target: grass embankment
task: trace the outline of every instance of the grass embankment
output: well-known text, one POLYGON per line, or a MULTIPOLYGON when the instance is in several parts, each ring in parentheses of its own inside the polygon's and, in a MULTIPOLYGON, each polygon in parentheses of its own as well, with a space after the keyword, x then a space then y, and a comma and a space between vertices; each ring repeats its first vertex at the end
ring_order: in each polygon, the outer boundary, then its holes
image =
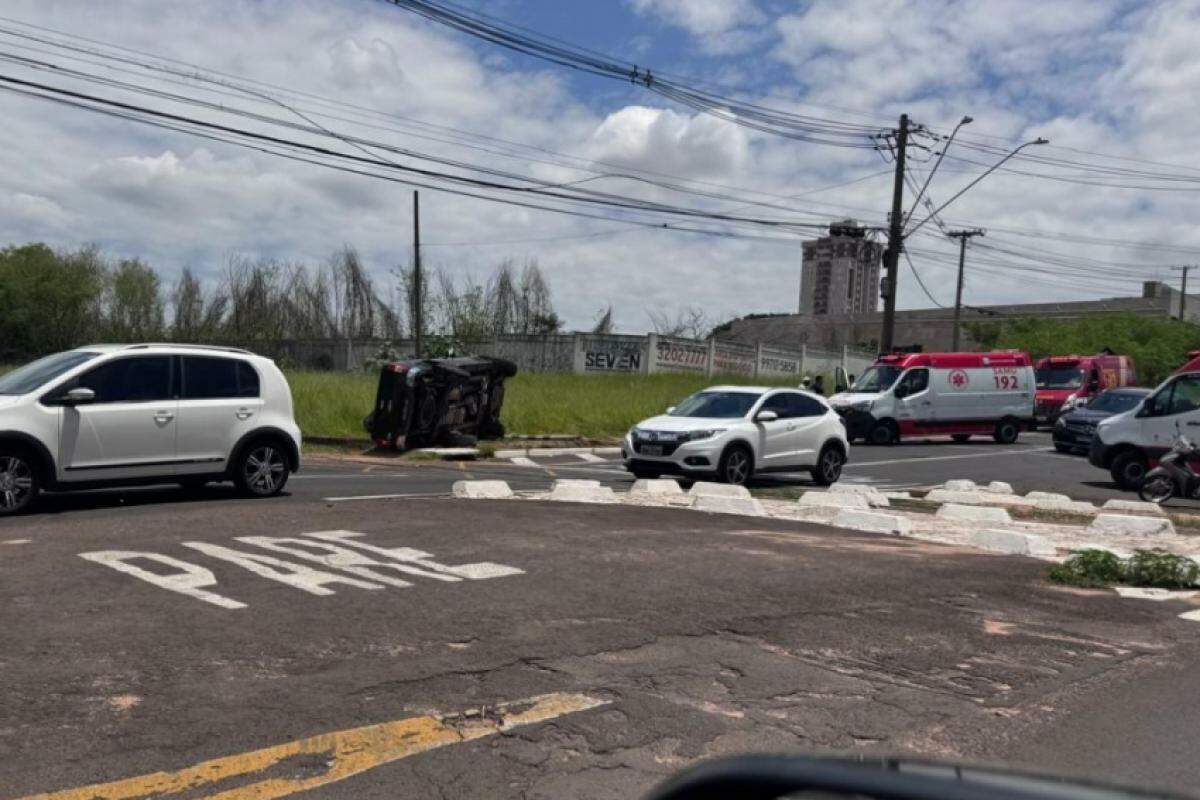
MULTIPOLYGON (((761 384, 767 381, 725 376, 712 378, 687 375, 590 375, 523 373, 508 381, 502 420, 510 434, 557 434, 598 439, 620 438, 634 423, 665 410, 693 392, 717 383, 761 384)), ((361 422, 373 406, 377 379, 374 373, 288 372, 295 403, 297 419, 306 436, 365 438, 361 422)))

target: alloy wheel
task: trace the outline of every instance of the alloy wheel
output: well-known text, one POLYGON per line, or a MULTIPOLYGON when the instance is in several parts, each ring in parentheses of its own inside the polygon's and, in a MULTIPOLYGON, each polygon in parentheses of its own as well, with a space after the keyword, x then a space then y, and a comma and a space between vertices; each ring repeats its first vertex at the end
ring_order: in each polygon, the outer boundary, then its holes
POLYGON ((844 461, 840 452, 836 449, 830 448, 822 455, 820 466, 821 473, 824 480, 830 484, 835 483, 840 477, 844 461))
POLYGON ((1138 494, 1143 501, 1159 504, 1164 503, 1174 495, 1174 484, 1171 478, 1165 475, 1157 475, 1143 482, 1138 494))
POLYGON ((725 477, 727 483, 739 485, 745 483, 749 475, 750 464, 749 458, 745 452, 739 449, 731 451, 726 457, 725 470, 725 477))
POLYGON ((32 467, 25 461, 15 456, 0 456, 0 510, 8 512, 16 511, 26 505, 32 497, 34 489, 34 477, 32 467))
POLYGON ((257 495, 272 495, 280 486, 287 469, 282 453, 271 445, 262 445, 253 449, 247 457, 243 470, 246 486, 257 495))

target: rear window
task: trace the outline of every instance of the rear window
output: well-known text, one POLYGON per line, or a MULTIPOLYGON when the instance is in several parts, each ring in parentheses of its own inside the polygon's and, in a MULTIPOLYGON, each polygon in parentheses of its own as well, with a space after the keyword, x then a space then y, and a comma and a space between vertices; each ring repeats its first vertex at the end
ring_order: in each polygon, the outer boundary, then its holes
POLYGON ((254 398, 260 395, 259 376, 252 366, 245 361, 215 357, 183 356, 183 384, 182 399, 205 399, 254 398))

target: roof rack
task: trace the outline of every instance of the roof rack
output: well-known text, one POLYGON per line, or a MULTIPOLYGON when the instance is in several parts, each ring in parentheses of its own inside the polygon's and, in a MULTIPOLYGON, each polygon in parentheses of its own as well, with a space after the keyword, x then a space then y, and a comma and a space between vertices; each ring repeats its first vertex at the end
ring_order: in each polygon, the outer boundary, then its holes
POLYGON ((204 350, 254 355, 251 351, 241 348, 227 346, 211 345, 204 345, 181 343, 141 343, 124 346, 124 350, 146 349, 158 347, 173 347, 187 349, 204 350))

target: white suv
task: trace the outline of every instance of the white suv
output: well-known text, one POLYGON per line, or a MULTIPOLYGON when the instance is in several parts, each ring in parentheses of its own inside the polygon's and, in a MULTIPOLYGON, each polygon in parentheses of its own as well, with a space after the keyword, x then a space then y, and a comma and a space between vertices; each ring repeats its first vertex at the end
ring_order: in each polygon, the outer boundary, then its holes
POLYGON ((817 485, 830 485, 838 480, 849 451, 845 428, 840 416, 818 395, 796 390, 761 387, 715 386, 694 394, 665 414, 648 419, 628 431, 622 449, 625 467, 636 476, 654 478, 666 473, 698 477, 712 475, 725 482, 743 485, 753 473, 809 471, 817 485))
POLYGON ((175 483, 188 487, 229 479, 248 494, 264 497, 279 493, 300 463, 301 434, 293 418, 292 396, 285 378, 272 361, 239 349, 180 345, 135 344, 90 346, 45 357, 0 377, 0 517, 26 509, 42 489, 58 491, 116 485, 175 483))

